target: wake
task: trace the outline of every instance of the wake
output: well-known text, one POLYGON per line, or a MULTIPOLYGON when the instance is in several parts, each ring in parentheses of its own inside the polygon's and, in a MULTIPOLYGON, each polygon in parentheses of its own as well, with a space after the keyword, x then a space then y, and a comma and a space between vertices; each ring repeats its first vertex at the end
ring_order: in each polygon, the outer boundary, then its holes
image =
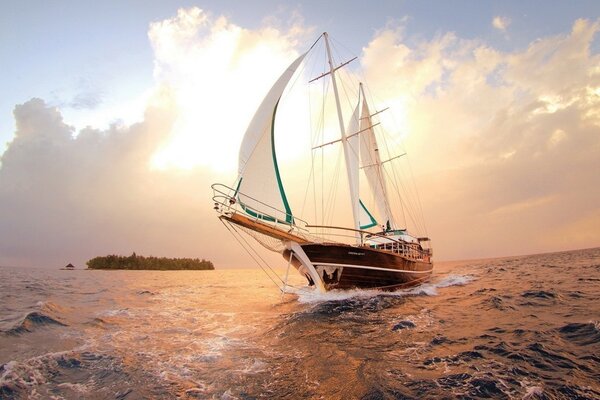
POLYGON ((289 287, 288 292, 297 295, 297 301, 304 304, 311 304, 334 301, 342 301, 350 299, 366 299, 381 296, 399 297, 421 295, 434 296, 438 295, 438 289, 454 286, 460 286, 468 284, 476 278, 470 275, 456 275, 452 274, 441 277, 434 277, 432 281, 420 285, 409 289, 402 289, 391 292, 383 292, 379 290, 371 289, 333 290, 323 293, 318 293, 314 288, 310 287, 295 288, 289 287))

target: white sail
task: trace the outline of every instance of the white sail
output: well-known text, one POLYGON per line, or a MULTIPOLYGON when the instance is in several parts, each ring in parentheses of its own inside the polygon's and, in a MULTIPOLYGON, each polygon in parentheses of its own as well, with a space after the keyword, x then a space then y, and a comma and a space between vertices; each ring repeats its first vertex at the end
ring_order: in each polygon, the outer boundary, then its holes
POLYGON ((351 198, 353 211, 353 215, 355 219, 355 229, 368 229, 378 224, 373 216, 360 199, 358 194, 360 185, 359 180, 359 173, 360 169, 359 165, 360 153, 360 135, 359 128, 360 110, 362 103, 359 101, 349 121, 346 133, 348 150, 347 155, 348 176, 351 181, 349 185, 351 192, 351 198))
POLYGON ((362 163, 362 167, 374 197, 381 220, 387 227, 396 228, 387 195, 388 194, 382 164, 379 153, 379 150, 368 106, 363 94, 362 99, 362 106, 359 131, 360 131, 360 154, 362 163))
POLYGON ((361 226, 366 220, 362 214, 361 211, 359 196, 359 155, 360 149, 359 136, 355 134, 358 130, 359 122, 359 108, 357 106, 348 123, 346 131, 345 153, 347 172, 349 183, 350 195, 355 229, 361 229, 361 226))
POLYGON ((275 135, 274 126, 278 103, 289 81, 306 55, 302 54, 283 73, 270 90, 257 110, 247 129, 240 148, 238 168, 239 175, 236 190, 236 196, 243 210, 249 215, 268 221, 287 223, 293 223, 292 211, 287 200, 279 172, 275 148, 275 135))

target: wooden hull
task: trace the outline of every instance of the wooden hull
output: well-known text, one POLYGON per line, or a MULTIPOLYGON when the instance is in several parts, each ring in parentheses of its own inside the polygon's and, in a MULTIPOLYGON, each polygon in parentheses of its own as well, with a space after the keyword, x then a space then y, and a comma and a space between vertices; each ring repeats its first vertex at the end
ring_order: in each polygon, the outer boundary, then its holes
MULTIPOLYGON (((367 247, 357 247, 340 244, 326 244, 306 243, 300 245, 323 280, 326 289, 345 289, 358 288, 392 290, 413 286, 426 281, 431 275, 433 266, 431 262, 418 261, 407 258, 399 254, 388 251, 374 249, 367 247)), ((292 264, 312 283, 310 278, 303 270, 303 265, 293 257, 292 264)), ((290 252, 286 250, 283 254, 284 258, 289 259, 290 252)))

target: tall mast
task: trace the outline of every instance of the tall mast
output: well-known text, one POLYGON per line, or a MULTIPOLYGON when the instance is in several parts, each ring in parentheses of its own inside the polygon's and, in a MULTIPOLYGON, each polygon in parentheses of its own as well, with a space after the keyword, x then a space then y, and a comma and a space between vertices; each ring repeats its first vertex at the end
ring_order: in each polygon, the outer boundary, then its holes
MULTIPOLYGON (((355 229, 360 230, 359 213, 358 169, 354 172, 350 161, 350 157, 354 156, 347 139, 340 102, 335 73, 336 69, 334 65, 327 32, 323 32, 327 53, 332 83, 336 105, 338 117, 339 126, 343 148, 351 200, 351 204, 355 225, 355 229)), ((360 235, 358 232, 356 235, 357 242, 360 242, 360 235)), ((355 167, 358 168, 358 163, 355 167)))

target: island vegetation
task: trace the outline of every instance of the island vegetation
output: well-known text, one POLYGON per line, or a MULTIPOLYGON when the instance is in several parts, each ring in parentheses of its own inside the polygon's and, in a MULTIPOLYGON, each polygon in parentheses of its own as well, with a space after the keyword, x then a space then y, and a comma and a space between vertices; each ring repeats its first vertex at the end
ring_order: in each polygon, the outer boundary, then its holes
POLYGON ((139 256, 134 253, 130 256, 126 256, 110 255, 91 259, 86 263, 89 269, 122 270, 214 270, 213 262, 207 260, 195 258, 179 258, 151 257, 139 256))

